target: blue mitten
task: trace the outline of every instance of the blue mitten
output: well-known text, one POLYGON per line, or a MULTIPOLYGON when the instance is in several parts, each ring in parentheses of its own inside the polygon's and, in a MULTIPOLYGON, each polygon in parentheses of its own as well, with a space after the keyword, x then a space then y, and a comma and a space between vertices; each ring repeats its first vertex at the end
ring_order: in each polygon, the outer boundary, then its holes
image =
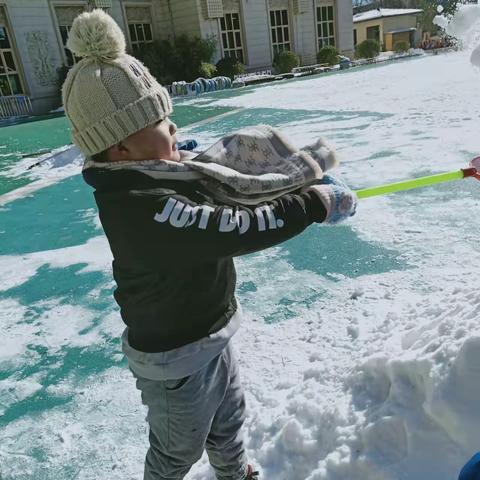
POLYGON ((309 187, 307 191, 312 191, 320 198, 326 210, 327 214, 324 223, 334 224, 342 221, 355 214, 358 200, 356 195, 344 182, 329 175, 324 175, 319 184, 309 187))
POLYGON ((197 141, 193 139, 188 139, 190 140, 187 140, 180 142, 177 143, 177 149, 180 150, 186 150, 190 151, 195 149, 198 145, 198 143, 197 141))

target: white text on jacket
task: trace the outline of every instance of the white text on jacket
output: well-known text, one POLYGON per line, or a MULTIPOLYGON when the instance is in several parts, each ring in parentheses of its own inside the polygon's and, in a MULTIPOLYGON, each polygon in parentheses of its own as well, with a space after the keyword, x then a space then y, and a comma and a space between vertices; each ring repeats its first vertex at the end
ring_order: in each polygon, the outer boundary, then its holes
MULTIPOLYGON (((193 207, 171 197, 170 197, 161 213, 156 213, 154 220, 160 223, 164 223, 169 222, 171 226, 179 228, 189 227, 195 224, 198 228, 203 230, 207 229, 210 220, 215 209, 207 205, 197 206, 193 207)), ((247 232, 251 226, 251 218, 246 210, 239 209, 223 208, 218 225, 219 232, 231 232, 237 229, 240 234, 247 232)), ((275 217, 273 208, 268 205, 263 205, 254 209, 257 228, 259 232, 281 228, 284 226, 284 221, 275 217)))

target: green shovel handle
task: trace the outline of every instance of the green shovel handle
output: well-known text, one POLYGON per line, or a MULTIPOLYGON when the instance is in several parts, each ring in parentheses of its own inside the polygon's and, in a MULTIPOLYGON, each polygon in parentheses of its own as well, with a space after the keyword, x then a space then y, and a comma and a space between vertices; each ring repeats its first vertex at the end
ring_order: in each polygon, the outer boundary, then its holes
POLYGON ((408 190, 445 182, 462 179, 468 177, 474 177, 480 180, 480 171, 479 173, 475 167, 455 171, 423 177, 384 185, 358 190, 355 192, 358 198, 360 199, 408 190))

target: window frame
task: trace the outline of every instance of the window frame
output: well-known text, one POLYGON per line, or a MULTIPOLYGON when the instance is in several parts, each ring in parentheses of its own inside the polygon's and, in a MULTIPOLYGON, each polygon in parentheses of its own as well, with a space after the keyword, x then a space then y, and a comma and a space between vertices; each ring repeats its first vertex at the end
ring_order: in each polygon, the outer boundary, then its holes
POLYGON ((381 25, 379 24, 377 25, 373 25, 368 27, 367 26, 365 31, 366 33, 366 39, 373 39, 377 41, 382 45, 381 38, 381 25), (376 33, 375 37, 369 36, 369 32, 373 32, 371 31, 375 31, 376 33))
MULTIPOLYGON (((246 64, 246 57, 244 45, 244 38, 242 24, 242 16, 240 11, 224 11, 224 16, 218 19, 218 26, 220 34, 220 44, 223 58, 227 58, 227 52, 234 52, 235 57, 243 64, 246 64), (228 29, 227 15, 238 15, 238 29, 234 27, 233 17, 232 20, 232 28, 228 29), (232 33, 233 38, 235 47, 231 48, 228 33, 232 33), (224 41, 224 33, 227 37, 228 48, 225 48, 224 41), (240 46, 237 45, 237 32, 240 36, 240 46), (226 30, 222 30, 222 19, 225 23, 226 30), (235 52, 241 51, 241 59, 235 53, 235 52)), ((228 57, 232 57, 229 54, 228 57)))
POLYGON ((20 60, 20 55, 19 55, 13 30, 10 26, 11 24, 6 4, 0 3, 0 8, 2 8, 6 19, 5 25, 0 25, 0 28, 4 28, 6 32, 9 44, 9 48, 0 48, 0 64, 4 70, 4 73, 0 73, 0 77, 5 77, 10 91, 9 93, 5 95, 0 91, 0 98, 6 97, 10 97, 18 95, 29 95, 27 90, 23 72, 23 66, 20 60), (9 77, 17 77, 21 92, 19 93, 13 93, 12 84, 9 77), (15 69, 10 72, 8 70, 8 66, 4 54, 8 52, 11 54, 12 59, 15 69))
POLYGON ((78 60, 71 52, 73 63, 71 66, 69 62, 69 58, 67 51, 66 42, 64 43, 61 30, 61 27, 68 27, 67 34, 70 30, 72 25, 61 25, 58 18, 56 11, 56 7, 83 7, 83 11, 87 11, 88 4, 86 0, 50 0, 49 3, 52 18, 54 23, 56 36, 57 36, 57 42, 59 47, 62 60, 64 66, 70 68, 76 64, 78 60))
POLYGON ((293 41, 291 25, 290 12, 288 8, 268 8, 268 20, 272 57, 273 59, 276 54, 286 50, 289 51, 293 51, 293 41), (277 12, 286 12, 287 18, 287 23, 285 26, 284 22, 283 13, 280 13, 281 19, 281 23, 277 25, 277 12), (281 31, 282 41, 278 43, 278 35, 281 31), (285 41, 285 29, 288 33, 288 41, 285 41), (275 20, 275 25, 272 25, 272 13, 275 20), (288 45, 288 48, 283 48, 279 49, 278 47, 288 45), (275 42, 274 39, 274 28, 275 30, 275 42))
POLYGON ((337 43, 336 33, 336 19, 335 2, 319 2, 315 4, 315 28, 316 36, 317 52, 321 50, 324 47, 330 45, 336 47, 337 43), (327 19, 323 19, 322 9, 327 9, 328 13, 329 8, 332 13, 332 18, 329 20, 327 12, 327 19), (328 31, 328 35, 323 35, 323 30, 325 27, 328 31), (329 30, 332 25, 332 34, 329 30), (321 32, 322 36, 318 34, 321 32), (333 40, 333 43, 330 41, 333 40))
POLYGON ((152 2, 138 2, 124 1, 121 3, 123 16, 126 34, 126 38, 128 39, 128 45, 131 52, 135 53, 137 47, 141 45, 152 44, 155 40, 155 30, 153 6, 152 2), (127 13, 127 9, 133 7, 139 7, 148 8, 150 12, 150 23, 138 22, 129 22, 127 13), (141 25, 144 31, 144 25, 150 25, 151 40, 147 41, 143 41, 133 40, 130 30, 130 25, 135 26, 135 31, 137 34, 137 26, 141 25))

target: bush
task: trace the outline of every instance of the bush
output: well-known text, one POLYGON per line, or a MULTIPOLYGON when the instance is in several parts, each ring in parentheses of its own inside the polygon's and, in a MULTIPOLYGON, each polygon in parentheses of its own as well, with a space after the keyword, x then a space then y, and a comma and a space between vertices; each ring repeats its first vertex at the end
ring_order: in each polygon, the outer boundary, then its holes
POLYGON ((407 52, 410 48, 410 43, 406 41, 398 41, 394 43, 393 49, 395 53, 402 53, 407 52))
POLYGON ((199 71, 198 73, 199 77, 207 78, 211 78, 214 77, 217 71, 217 67, 214 65, 210 63, 204 62, 202 62, 200 66, 199 71))
POLYGON ((378 41, 373 39, 367 39, 359 44, 356 48, 356 56, 360 58, 368 58, 368 59, 376 57, 380 52, 380 45, 378 41))
POLYGON ((335 65, 339 63, 339 56, 338 58, 339 53, 334 46, 329 45, 324 47, 318 52, 317 57, 317 62, 321 64, 327 64, 331 66, 335 65))
POLYGON ((294 68, 300 66, 300 61, 298 55, 291 51, 286 50, 276 54, 273 61, 273 66, 278 73, 289 73, 294 68))
POLYGON ((218 76, 225 76, 230 78, 233 80, 235 75, 239 75, 243 73, 245 69, 243 64, 233 57, 226 57, 218 61, 216 65, 217 71, 218 76))
POLYGON ((183 80, 190 82, 198 78, 203 63, 209 64, 217 48, 215 38, 211 37, 204 39, 196 37, 189 37, 185 35, 181 35, 173 42, 166 40, 158 40, 150 44, 144 46, 141 51, 136 53, 137 58, 144 62, 154 76, 163 84, 170 84, 174 81, 179 81, 183 80))

